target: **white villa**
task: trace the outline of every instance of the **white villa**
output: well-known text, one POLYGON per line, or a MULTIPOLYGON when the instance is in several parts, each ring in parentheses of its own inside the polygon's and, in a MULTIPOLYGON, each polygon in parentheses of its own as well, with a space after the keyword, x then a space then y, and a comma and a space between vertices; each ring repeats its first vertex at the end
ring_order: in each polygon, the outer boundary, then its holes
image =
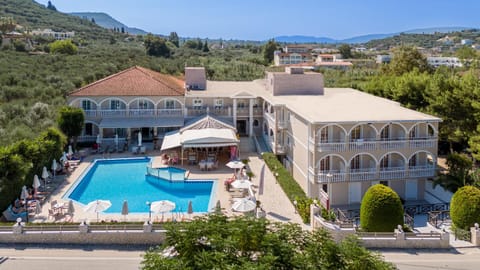
MULTIPOLYGON (((113 140, 116 133, 121 139, 134 140, 136 133, 141 132, 144 140, 162 140, 174 133, 180 134, 185 126, 202 126, 194 123, 208 119, 214 122, 213 128, 218 125, 235 130, 242 140, 252 140, 263 141, 278 157, 309 196, 320 199, 323 204, 329 206, 358 205, 367 189, 373 184, 382 183, 391 187, 405 200, 424 200, 425 181, 435 175, 439 118, 402 107, 399 103, 348 88, 324 88, 322 73, 305 73, 302 68, 287 68, 285 72, 268 72, 264 79, 240 82, 226 81, 206 81, 204 68, 186 68, 184 80, 139 67, 132 67, 74 91, 68 97, 68 104, 85 110, 86 122, 81 140, 94 142, 98 134, 105 140, 113 140)), ((221 133, 203 132, 204 139, 217 140, 221 133)), ((230 139, 225 145, 238 144, 237 140, 228 133, 230 139)), ((222 144, 223 136, 218 143, 222 144)), ((173 147, 176 143, 168 143, 173 147)))

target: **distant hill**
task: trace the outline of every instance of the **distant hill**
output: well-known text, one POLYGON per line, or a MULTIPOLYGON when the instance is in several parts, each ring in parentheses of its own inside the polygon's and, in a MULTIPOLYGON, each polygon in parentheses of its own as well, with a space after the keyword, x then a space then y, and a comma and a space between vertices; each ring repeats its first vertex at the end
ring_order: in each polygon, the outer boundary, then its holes
POLYGON ((38 3, 32 0, 0 0, 0 17, 13 17, 17 24, 30 29, 42 29, 49 28, 56 31, 75 31, 75 35, 86 38, 107 39, 111 34, 103 28, 86 20, 60 12, 47 9, 44 5, 38 3))
POLYGON ((73 12, 75 13, 70 13, 71 15, 79 17, 85 19, 90 20, 94 19, 96 24, 107 29, 111 29, 115 28, 115 27, 119 29, 124 28, 126 32, 130 33, 131 34, 138 34, 142 35, 147 34, 147 32, 141 29, 126 26, 126 25, 118 21, 109 15, 105 13, 91 12, 73 12))
POLYGON ((275 37, 276 42, 293 43, 324 43, 328 44, 343 43, 348 43, 352 44, 359 43, 366 43, 373 40, 382 39, 392 37, 398 35, 402 33, 409 34, 425 34, 442 33, 446 33, 472 29, 468 27, 439 27, 435 28, 415 29, 396 33, 378 34, 373 34, 358 36, 346 39, 334 39, 326 37, 302 36, 303 35, 287 36, 281 36, 275 37))

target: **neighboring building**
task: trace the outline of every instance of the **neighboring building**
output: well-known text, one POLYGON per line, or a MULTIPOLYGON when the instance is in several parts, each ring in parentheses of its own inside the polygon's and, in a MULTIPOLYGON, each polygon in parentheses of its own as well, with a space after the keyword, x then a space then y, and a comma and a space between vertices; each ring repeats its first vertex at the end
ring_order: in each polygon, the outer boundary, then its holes
POLYGON ((275 51, 274 54, 274 62, 275 66, 279 66, 290 65, 305 63, 312 62, 312 55, 309 53, 288 53, 279 51, 275 51))
POLYGON ((140 67, 133 67, 98 81, 72 92, 68 97, 69 104, 85 111, 86 123, 81 140, 95 141, 97 134, 112 140, 117 133, 120 137, 132 138, 135 132, 141 131, 144 138, 166 138, 171 135, 170 131, 180 134, 181 128, 201 117, 215 125, 236 126, 236 132, 246 140, 263 140, 279 158, 307 194, 327 205, 357 207, 369 186, 379 183, 392 187, 404 200, 425 201, 424 188, 426 179, 434 177, 436 168, 439 118, 402 107, 399 103, 348 88, 324 88, 323 75, 319 73, 305 73, 302 68, 289 68, 284 72, 268 72, 265 79, 250 81, 206 81, 204 76, 200 76, 201 68, 187 68, 185 76, 189 80, 188 85, 207 85, 204 90, 184 90, 185 83, 175 78, 140 67))
POLYGON ((283 51, 286 53, 301 53, 299 54, 305 53, 309 53, 311 52, 311 48, 309 46, 301 45, 288 45, 284 47, 283 51))
POLYGON ((315 67, 317 68, 321 67, 325 68, 346 69, 354 65, 350 62, 339 59, 342 56, 338 54, 318 54, 315 63, 315 67))
POLYGON ((387 64, 391 62, 392 56, 393 55, 377 55, 376 59, 376 63, 379 64, 387 64))
POLYGON ((31 34, 35 36, 41 36, 47 38, 53 38, 57 40, 71 39, 75 36, 75 32, 74 31, 66 32, 57 32, 50 29, 45 29, 41 30, 35 30, 31 31, 31 34))
POLYGON ((436 68, 440 66, 457 67, 461 67, 463 66, 460 60, 456 57, 427 57, 427 60, 428 64, 436 68))
POLYGON ((465 45, 468 46, 473 44, 473 40, 469 39, 462 39, 461 41, 461 45, 465 45))

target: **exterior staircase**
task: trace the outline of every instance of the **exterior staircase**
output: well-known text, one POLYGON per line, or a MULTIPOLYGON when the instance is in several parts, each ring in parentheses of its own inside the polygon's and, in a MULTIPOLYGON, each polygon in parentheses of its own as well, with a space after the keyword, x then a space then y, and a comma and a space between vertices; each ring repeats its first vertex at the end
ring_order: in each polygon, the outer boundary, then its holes
POLYGON ((239 146, 240 150, 240 153, 245 153, 256 152, 256 149, 255 144, 252 137, 240 137, 240 142, 239 146))

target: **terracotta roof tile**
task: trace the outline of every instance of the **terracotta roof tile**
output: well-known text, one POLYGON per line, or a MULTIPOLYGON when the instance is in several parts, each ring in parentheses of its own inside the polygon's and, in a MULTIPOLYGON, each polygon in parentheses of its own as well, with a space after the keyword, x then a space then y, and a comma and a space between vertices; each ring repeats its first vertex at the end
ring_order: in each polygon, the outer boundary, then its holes
POLYGON ((172 76, 163 74, 139 66, 135 66, 97 81, 85 86, 70 93, 70 96, 182 96, 185 94, 184 83, 183 81, 172 76))

